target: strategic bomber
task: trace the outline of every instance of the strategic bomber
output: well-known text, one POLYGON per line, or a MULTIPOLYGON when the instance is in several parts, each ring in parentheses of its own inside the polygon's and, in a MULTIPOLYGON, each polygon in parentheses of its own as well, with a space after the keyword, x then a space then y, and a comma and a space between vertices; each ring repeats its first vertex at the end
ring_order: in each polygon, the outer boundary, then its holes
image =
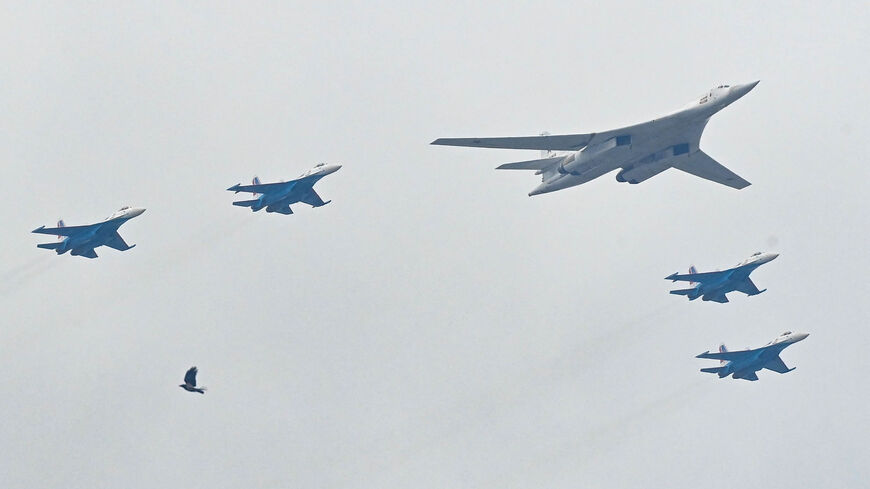
POLYGON ((712 116, 752 90, 760 81, 737 85, 719 85, 681 109, 651 121, 597 133, 519 137, 473 138, 439 138, 430 144, 438 145, 492 148, 542 150, 541 159, 502 164, 496 169, 534 170, 536 175, 542 175, 542 183, 527 195, 533 196, 583 184, 618 169, 616 181, 638 184, 672 167, 702 178, 737 189, 746 188, 751 184, 700 150, 700 138, 707 123, 712 116))
MULTIPOLYGON (((581 184, 618 169, 616 181, 637 184, 673 167, 696 176, 737 189, 745 188, 751 184, 699 150, 700 138, 710 117, 752 90, 759 81, 738 85, 720 85, 682 109, 652 121, 599 133, 495 138, 440 138, 431 143, 441 145, 542 150, 541 159, 502 164, 498 169, 533 170, 542 177, 542 183, 530 192, 530 196, 556 191, 581 184)), ((342 166, 320 163, 292 181, 262 184, 256 176, 251 185, 236 184, 227 191, 254 193, 254 199, 232 202, 234 206, 247 207, 255 212, 265 208, 267 213, 294 214, 289 205, 301 202, 314 207, 322 207, 330 202, 322 199, 313 188, 320 179, 339 170, 342 166)), ((94 248, 104 245, 123 252, 132 248, 118 233, 119 226, 145 212, 142 208, 124 207, 103 221, 90 225, 65 226, 62 219, 55 228, 38 227, 33 233, 58 235, 60 242, 40 243, 37 247, 89 258, 98 258, 94 248)), ((674 281, 687 281, 694 287, 670 291, 671 294, 684 295, 691 301, 700 297, 704 301, 727 303, 726 292, 739 291, 751 296, 762 293, 748 276, 756 268, 775 259, 778 254, 757 252, 733 268, 714 272, 698 272, 693 265, 687 275, 675 273, 665 278, 674 281)), ((701 372, 716 373, 721 378, 731 375, 734 379, 757 380, 756 372, 763 369, 784 373, 791 371, 778 356, 784 348, 807 337, 807 333, 785 332, 763 348, 730 352, 722 345, 718 353, 705 352, 696 357, 721 360, 720 367, 702 368, 701 372)), ((186 373, 181 388, 189 392, 204 393, 206 388, 196 386, 197 367, 191 367, 186 373)))

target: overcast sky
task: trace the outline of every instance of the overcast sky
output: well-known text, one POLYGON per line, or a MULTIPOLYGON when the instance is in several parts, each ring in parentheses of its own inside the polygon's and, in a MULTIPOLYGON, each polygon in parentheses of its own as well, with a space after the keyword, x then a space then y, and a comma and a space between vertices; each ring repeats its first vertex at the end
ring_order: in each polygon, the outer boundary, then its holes
POLYGON ((793 2, 644 2, 401 2, 77 2, 5 2, 0 8, 0 159, 3 163, 0 256, 0 486, 7 488, 607 488, 861 487, 870 477, 867 363, 869 302, 867 113, 870 6, 860 1, 803 7, 793 2), (526 195, 540 180, 529 172, 496 172, 499 163, 534 158, 537 152, 429 146, 436 137, 500 136, 601 131, 658 117, 697 98, 714 85, 758 80, 758 87, 710 120, 700 146, 753 185, 739 192, 672 169, 639 185, 617 184, 612 173, 579 187, 531 198, 526 195), (330 205, 285 216, 233 207, 228 187, 258 174, 264 182, 292 178, 320 161, 345 165, 316 186, 330 205), (752 276, 765 293, 753 298, 735 292, 724 306, 672 296, 665 276, 694 264, 702 271, 727 267, 760 250, 782 253, 752 276), (55 255, 34 245, 54 239, 28 232, 63 217, 68 225, 96 222, 126 204, 148 209, 120 230, 133 251, 98 249, 99 259, 55 255), (806 331, 812 336, 784 352, 788 375, 762 371, 758 382, 721 379, 698 370, 716 363, 693 357, 724 342, 732 349, 761 346, 785 330, 806 331), (189 366, 197 364, 207 395, 190 394, 177 387, 189 366))

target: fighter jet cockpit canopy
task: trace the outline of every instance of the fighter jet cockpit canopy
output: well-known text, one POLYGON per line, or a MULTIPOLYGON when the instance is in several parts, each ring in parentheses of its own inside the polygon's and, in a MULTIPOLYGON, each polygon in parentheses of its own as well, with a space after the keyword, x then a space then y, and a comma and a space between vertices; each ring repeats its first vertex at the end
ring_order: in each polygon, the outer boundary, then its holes
POLYGON ((131 206, 123 206, 118 210, 113 213, 108 219, 111 219, 122 215, 127 211, 131 209, 131 206))

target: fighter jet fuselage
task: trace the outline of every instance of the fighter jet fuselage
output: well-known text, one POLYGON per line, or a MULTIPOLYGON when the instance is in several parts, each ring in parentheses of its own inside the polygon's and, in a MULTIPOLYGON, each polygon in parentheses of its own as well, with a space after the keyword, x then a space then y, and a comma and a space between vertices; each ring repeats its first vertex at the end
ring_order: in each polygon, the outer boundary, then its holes
POLYGON ((700 138, 709 118, 750 91, 758 82, 748 84, 732 86, 720 85, 682 109, 648 122, 600 133, 526 137, 488 138, 442 138, 431 143, 441 145, 543 150, 542 159, 503 164, 498 169, 536 170, 536 174, 542 175, 542 183, 530 192, 530 196, 556 191, 585 183, 617 169, 616 181, 637 184, 672 167, 703 178, 738 189, 746 187, 750 184, 699 150, 700 138))

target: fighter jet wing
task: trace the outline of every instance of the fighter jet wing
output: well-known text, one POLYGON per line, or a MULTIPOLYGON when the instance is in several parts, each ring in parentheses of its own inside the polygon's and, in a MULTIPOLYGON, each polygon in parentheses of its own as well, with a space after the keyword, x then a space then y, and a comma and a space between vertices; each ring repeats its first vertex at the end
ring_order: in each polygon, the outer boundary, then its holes
POLYGON ((750 183, 728 169, 700 150, 683 159, 679 159, 674 163, 674 167, 690 174, 737 189, 741 189, 750 185, 750 183))
POLYGON ((263 184, 249 185, 245 185, 237 184, 227 189, 228 191, 241 192, 246 192, 262 194, 277 191, 296 184, 296 180, 288 182, 280 182, 263 184))
POLYGON ((458 146, 492 148, 515 149, 548 150, 577 151, 585 147, 595 134, 571 134, 567 135, 548 135, 520 137, 476 138, 438 138, 430 144, 436 145, 458 146))
POLYGON ((790 372, 794 368, 788 368, 779 356, 767 362, 764 367, 769 370, 780 373, 785 373, 790 372))
POLYGON ((751 350, 742 350, 740 351, 710 352, 710 351, 705 352, 696 356, 696 358, 703 358, 721 360, 730 361, 741 360, 756 353, 751 350))
POLYGON ((116 230, 107 240, 104 245, 120 251, 124 251, 136 246, 134 245, 130 246, 122 238, 116 230))
POLYGON ((707 272, 684 274, 675 273, 665 278, 666 280, 696 282, 696 283, 713 282, 723 279, 733 271, 731 270, 727 270, 723 271, 707 272))
POLYGON ((301 198, 301 202, 305 203, 314 207, 319 207, 327 204, 329 202, 324 202, 320 196, 312 189, 301 198))
POLYGON ((32 231, 34 233, 62 236, 70 236, 85 232, 100 224, 91 224, 93 225, 69 226, 50 228, 42 226, 32 231))
POLYGON ((753 283, 751 279, 747 277, 742 281, 735 285, 735 290, 739 291, 751 296, 759 294, 764 291, 759 290, 755 284, 753 283))

